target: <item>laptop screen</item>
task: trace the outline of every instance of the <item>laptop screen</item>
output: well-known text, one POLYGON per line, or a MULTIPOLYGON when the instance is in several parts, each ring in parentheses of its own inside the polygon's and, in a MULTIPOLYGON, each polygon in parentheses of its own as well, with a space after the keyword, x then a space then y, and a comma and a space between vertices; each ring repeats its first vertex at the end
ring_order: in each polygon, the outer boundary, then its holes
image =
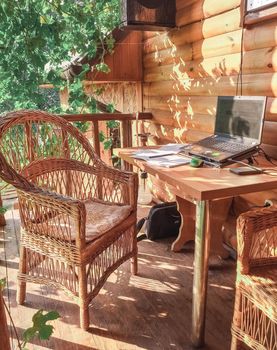
POLYGON ((254 141, 260 142, 263 125, 266 98, 259 96, 219 96, 218 98, 216 118, 215 129, 215 134, 233 137, 240 139, 251 139, 254 141))

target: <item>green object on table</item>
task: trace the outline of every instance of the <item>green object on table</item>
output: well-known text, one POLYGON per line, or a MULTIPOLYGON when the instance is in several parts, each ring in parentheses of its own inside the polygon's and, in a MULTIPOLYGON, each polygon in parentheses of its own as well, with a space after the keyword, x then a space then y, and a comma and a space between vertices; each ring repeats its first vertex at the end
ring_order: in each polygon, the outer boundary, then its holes
POLYGON ((190 162, 190 166, 195 167, 199 167, 203 165, 203 160, 196 157, 193 157, 190 162))

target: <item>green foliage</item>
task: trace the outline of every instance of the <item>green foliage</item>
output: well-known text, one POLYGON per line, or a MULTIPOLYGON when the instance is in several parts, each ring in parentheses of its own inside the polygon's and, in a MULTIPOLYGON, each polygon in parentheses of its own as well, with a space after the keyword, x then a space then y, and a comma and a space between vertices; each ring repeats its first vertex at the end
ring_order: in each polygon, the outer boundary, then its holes
POLYGON ((67 63, 74 61, 78 55, 86 55, 90 59, 98 55, 100 61, 95 68, 104 72, 109 72, 109 68, 102 60, 106 51, 111 51, 114 43, 111 33, 113 29, 119 25, 120 19, 120 0, 19 0, 15 1, 7 0, 1 0, 0 11, 0 112, 8 111, 21 108, 50 109, 55 112, 61 112, 59 106, 56 102, 51 106, 47 105, 45 94, 39 86, 46 83, 53 84, 56 92, 68 86, 69 90, 69 109, 65 112, 74 113, 84 111, 93 113, 97 110, 94 99, 84 94, 82 82, 90 67, 87 63, 80 67, 80 74, 69 80, 62 79, 61 74, 65 68, 67 63))
POLYGON ((0 290, 2 291, 6 286, 6 280, 7 279, 3 278, 1 279, 0 280, 0 290))
POLYGON ((0 206, 0 214, 6 214, 4 213, 8 210, 4 207, 0 206))
POLYGON ((33 338, 37 336, 40 340, 48 340, 52 334, 54 329, 54 327, 46 323, 49 321, 55 320, 60 317, 59 313, 55 311, 51 311, 45 314, 43 314, 43 310, 39 310, 34 314, 32 318, 33 326, 25 330, 23 334, 23 339, 22 348, 24 348, 28 342, 30 342, 33 338))
MULTIPOLYGON (((106 136, 103 131, 100 131, 99 134, 99 141, 103 143, 104 145, 104 150, 107 150, 112 148, 116 142, 116 140, 114 136, 114 131, 119 128, 119 122, 114 120, 111 120, 106 122, 106 125, 108 129, 108 135, 106 136)), ((112 104, 111 103, 110 108, 114 108, 112 104)))

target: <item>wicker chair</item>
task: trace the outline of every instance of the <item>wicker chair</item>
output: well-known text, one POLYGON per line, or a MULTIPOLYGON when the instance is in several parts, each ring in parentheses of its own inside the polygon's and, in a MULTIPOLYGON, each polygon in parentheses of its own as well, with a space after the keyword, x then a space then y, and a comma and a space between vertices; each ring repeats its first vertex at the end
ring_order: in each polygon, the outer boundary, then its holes
POLYGON ((238 257, 235 307, 232 328, 232 350, 243 348, 249 348, 259 350, 277 350, 277 206, 268 207, 248 212, 241 215, 238 220, 238 257))
POLYGON ((137 203, 137 174, 125 172, 109 167, 99 159, 87 139, 70 123, 60 117, 43 112, 27 110, 9 113, 0 118, 0 177, 17 188, 21 224, 21 236, 20 263, 18 277, 19 284, 17 299, 19 304, 24 303, 26 291, 26 282, 31 282, 53 285, 67 291, 80 306, 80 324, 83 329, 89 329, 89 304, 98 293, 110 274, 125 261, 131 258, 132 273, 137 274, 137 249, 135 228, 137 203))

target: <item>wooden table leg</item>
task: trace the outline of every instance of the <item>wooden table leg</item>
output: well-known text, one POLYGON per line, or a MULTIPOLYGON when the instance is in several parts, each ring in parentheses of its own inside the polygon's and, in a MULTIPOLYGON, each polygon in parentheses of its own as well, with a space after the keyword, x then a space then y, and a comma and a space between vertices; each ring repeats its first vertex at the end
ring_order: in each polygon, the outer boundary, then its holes
POLYGON ((193 289, 192 320, 192 342, 194 347, 200 347, 204 345, 205 339, 205 322, 206 312, 207 290, 209 260, 211 240, 214 239, 214 249, 218 248, 222 252, 222 225, 226 218, 233 198, 226 198, 226 199, 215 201, 198 201, 196 205, 195 246, 194 266, 193 289), (220 242, 215 242, 215 240, 220 240, 220 242))
POLYGON ((181 216, 181 225, 179 231, 178 237, 176 239, 172 244, 171 249, 172 251, 176 252, 180 251, 187 242, 195 239, 195 215, 196 209, 194 204, 180 197, 176 196, 177 207, 179 212, 181 216))
POLYGON ((209 228, 209 201, 198 201, 196 207, 196 232, 195 243, 194 266, 193 289, 192 318, 192 343, 194 347, 200 347, 204 345, 205 339, 205 319, 206 309, 207 289, 208 269, 208 265, 210 245, 210 236, 211 236, 209 228))

